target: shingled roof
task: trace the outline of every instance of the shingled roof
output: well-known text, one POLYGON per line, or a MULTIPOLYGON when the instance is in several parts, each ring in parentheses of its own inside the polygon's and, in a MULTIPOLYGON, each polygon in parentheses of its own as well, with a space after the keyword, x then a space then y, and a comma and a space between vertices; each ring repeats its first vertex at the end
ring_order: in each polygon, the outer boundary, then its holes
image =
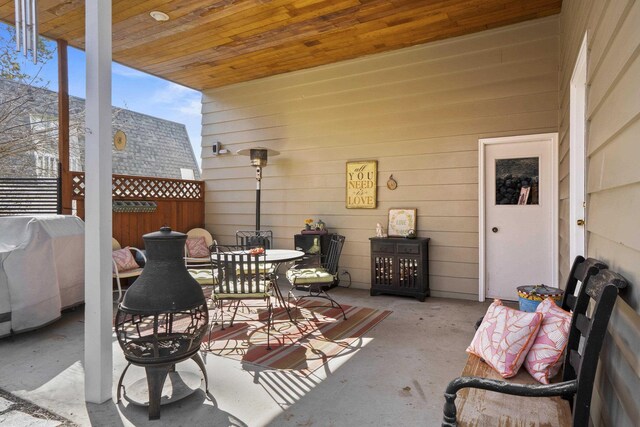
POLYGON ((114 108, 113 132, 120 130, 124 131, 127 137, 127 144, 124 151, 113 151, 113 174, 119 174, 174 178, 181 178, 181 168, 194 170, 195 179, 201 179, 198 165, 184 124, 177 123, 128 110, 121 109, 116 112, 114 108))
MULTIPOLYGON (((171 178, 182 179, 181 169, 188 169, 193 171, 195 179, 200 180, 199 167, 184 124, 174 122, 129 110, 112 107, 113 133, 121 129, 127 136, 126 148, 121 151, 113 150, 113 174, 171 178)), ((46 89, 30 87, 31 94, 26 105, 21 108, 21 113, 16 120, 29 124, 30 115, 37 114, 57 118, 57 93, 46 89)), ((35 176, 36 162, 37 157, 34 152, 30 152, 4 159, 0 158, 0 176, 35 176)), ((72 139, 70 148, 72 157, 76 158, 80 169, 84 169, 84 135, 78 134, 76 140, 72 139)), ((0 101, 4 101, 18 90, 24 90, 25 86, 19 83, 0 79, 0 101)), ((38 150, 57 158, 57 133, 52 133, 47 143, 40 146, 38 150)), ((70 96, 70 110, 76 113, 85 111, 85 99, 70 96)))

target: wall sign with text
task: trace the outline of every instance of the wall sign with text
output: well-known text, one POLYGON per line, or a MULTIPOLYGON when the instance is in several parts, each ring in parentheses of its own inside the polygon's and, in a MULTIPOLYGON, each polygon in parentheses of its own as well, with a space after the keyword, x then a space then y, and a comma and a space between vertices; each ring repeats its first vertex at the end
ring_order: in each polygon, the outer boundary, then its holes
POLYGON ((346 208, 363 208, 372 209, 376 208, 377 198, 376 200, 377 190, 377 161, 367 161, 347 162, 346 167, 346 208))
POLYGON ((399 209, 393 208, 389 210, 388 233, 388 237, 410 237, 412 231, 415 238, 416 230, 417 209, 399 209))

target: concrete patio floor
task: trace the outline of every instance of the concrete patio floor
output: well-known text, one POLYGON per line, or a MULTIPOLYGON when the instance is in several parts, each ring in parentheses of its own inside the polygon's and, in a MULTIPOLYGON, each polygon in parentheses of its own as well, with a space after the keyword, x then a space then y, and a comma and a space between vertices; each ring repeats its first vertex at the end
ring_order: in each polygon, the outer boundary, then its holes
MULTIPOLYGON (((305 379, 289 372, 256 368, 231 359, 208 354, 204 357, 210 383, 210 397, 201 390, 178 402, 163 406, 160 421, 147 421, 147 408, 130 404, 124 400, 118 404, 111 400, 99 405, 84 402, 83 358, 84 308, 65 313, 60 320, 42 329, 0 340, 0 388, 83 426, 158 426, 162 425, 181 426, 203 425, 226 426, 432 426, 440 424, 444 389, 448 382, 459 374, 466 360, 465 349, 474 334, 473 324, 486 311, 487 303, 428 297, 424 303, 412 298, 380 295, 372 298, 365 290, 338 288, 330 292, 339 301, 346 304, 392 310, 392 314, 365 335, 358 350, 337 356, 305 379)), ((126 363, 114 335, 113 347, 114 363, 114 398, 117 381, 126 363)), ((131 368, 124 383, 144 375, 143 369, 131 368)))

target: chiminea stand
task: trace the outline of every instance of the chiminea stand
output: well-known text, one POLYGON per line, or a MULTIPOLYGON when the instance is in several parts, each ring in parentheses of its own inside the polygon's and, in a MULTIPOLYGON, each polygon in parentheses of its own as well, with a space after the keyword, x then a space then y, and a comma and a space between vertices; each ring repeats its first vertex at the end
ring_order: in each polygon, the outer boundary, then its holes
MULTIPOLYGON (((125 399, 134 405, 149 406, 149 420, 160 419, 160 406, 175 402, 192 394, 201 386, 200 376, 190 371, 176 371, 176 366, 179 362, 147 366, 134 364, 145 368, 146 380, 142 378, 130 385, 128 393, 123 383, 124 378, 132 363, 129 362, 120 376, 117 388, 117 402, 121 402, 123 389, 125 399), (171 383, 168 390, 165 383, 168 376, 171 383), (148 401, 143 400, 148 390, 148 401), (164 397, 163 391, 168 391, 164 397)), ((196 352, 191 358, 198 366, 203 374, 205 382, 205 391, 208 395, 208 379, 205 366, 200 354, 196 352)))

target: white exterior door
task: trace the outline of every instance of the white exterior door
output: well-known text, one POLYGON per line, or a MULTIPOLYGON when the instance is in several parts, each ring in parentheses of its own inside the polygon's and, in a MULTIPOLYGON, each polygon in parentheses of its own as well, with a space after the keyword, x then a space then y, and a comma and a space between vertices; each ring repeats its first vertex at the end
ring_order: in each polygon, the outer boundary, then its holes
POLYGON ((480 140, 481 182, 480 243, 481 255, 480 300, 485 297, 517 300, 517 286, 543 284, 557 287, 557 133, 480 140))

